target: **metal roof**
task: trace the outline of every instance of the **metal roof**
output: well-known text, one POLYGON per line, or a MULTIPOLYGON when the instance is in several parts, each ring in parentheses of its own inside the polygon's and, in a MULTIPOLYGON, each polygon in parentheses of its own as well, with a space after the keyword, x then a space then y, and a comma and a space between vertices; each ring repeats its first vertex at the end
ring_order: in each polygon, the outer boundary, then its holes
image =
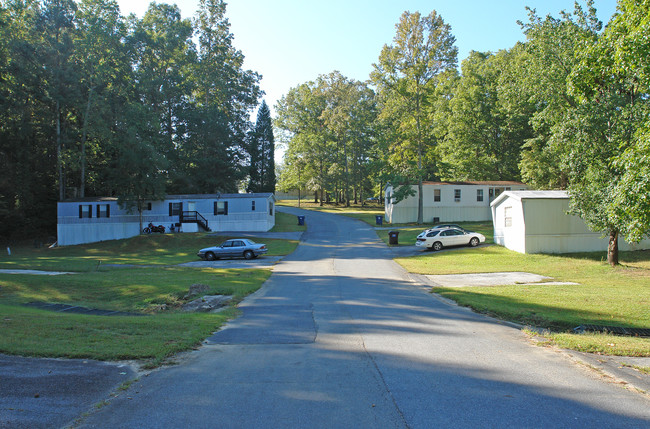
POLYGON ((509 197, 513 198, 519 201, 526 199, 569 199, 568 193, 564 190, 525 190, 523 191, 508 191, 504 192, 497 197, 490 205, 492 206, 499 203, 506 198, 509 197))
MULTIPOLYGON (((273 193, 234 193, 230 194, 190 194, 168 195, 162 201, 175 200, 188 200, 211 199, 224 199, 247 198, 267 198, 271 196, 275 202, 275 198, 273 193)), ((60 202, 80 203, 81 202, 101 202, 116 201, 119 199, 115 197, 85 197, 87 198, 67 199, 60 202)), ((146 201, 153 201, 155 200, 146 199, 146 201)))
POLYGON ((516 181, 452 181, 444 182, 428 181, 424 181, 422 185, 477 185, 500 186, 526 186, 524 183, 516 181))

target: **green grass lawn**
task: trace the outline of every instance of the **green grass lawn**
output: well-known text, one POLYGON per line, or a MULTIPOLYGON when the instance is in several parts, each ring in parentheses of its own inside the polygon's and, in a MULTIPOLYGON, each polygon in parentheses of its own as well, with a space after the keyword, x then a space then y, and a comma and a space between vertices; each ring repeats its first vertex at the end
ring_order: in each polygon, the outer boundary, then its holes
MULTIPOLYGON (((0 256, 0 268, 9 269, 36 269, 40 270, 85 272, 97 270, 108 264, 147 265, 175 265, 198 260, 196 254, 199 249, 216 245, 231 237, 218 235, 214 233, 176 233, 174 234, 160 234, 142 235, 127 239, 101 242, 82 245, 61 247, 50 249, 25 246, 11 248, 11 256, 3 252, 0 256)), ((298 244, 297 240, 259 238, 251 237, 254 241, 267 244, 269 251, 266 255, 273 256, 285 255, 292 252, 298 244)))
MULTIPOLYGON (((178 267, 180 263, 198 260, 196 253, 198 249, 219 243, 229 237, 205 233, 183 233, 140 236, 129 239, 50 249, 14 245, 11 254, 0 255, 0 268, 69 271, 75 273, 56 276, 40 276, 21 274, 0 274, 0 353, 36 356, 106 359, 136 359, 148 361, 154 367, 173 354, 193 348, 238 312, 234 305, 259 288, 272 272, 268 269, 222 269, 178 267), (210 286, 210 294, 233 295, 232 305, 220 313, 188 314, 178 310, 191 284, 200 283, 210 286), (23 306, 32 301, 69 304, 83 307, 144 314, 140 316, 97 316, 52 312, 23 306)), ((269 255, 287 255, 298 245, 298 240, 255 239, 269 246, 269 255)), ((295 230, 285 218, 280 214, 279 228, 295 230)))
MULTIPOLYGON (((383 205, 375 203, 369 204, 353 204, 349 207, 347 207, 343 204, 338 205, 330 203, 325 204, 321 207, 317 202, 302 200, 300 204, 300 208, 308 210, 320 211, 330 213, 338 214, 359 219, 371 225, 375 226, 377 215, 384 215, 384 209, 383 205)), ((278 201, 278 205, 293 207, 298 207, 298 200, 283 200, 278 201)))
POLYGON ((169 356, 197 345, 237 312, 232 305, 222 313, 198 314, 187 314, 178 309, 191 283, 202 283, 211 287, 209 294, 233 295, 233 306, 247 295, 257 290, 270 275, 270 270, 254 270, 152 267, 148 268, 130 268, 56 276, 41 276, 0 274, 0 340, 0 352, 19 355, 106 359, 148 359, 156 365, 169 356), (62 303, 92 308, 140 313, 144 316, 96 316, 53 312, 26 307, 21 304, 33 301, 62 303))
POLYGON ((297 218, 295 215, 293 215, 276 211, 275 221, 275 225, 271 232, 292 232, 305 231, 307 227, 304 225, 298 225, 297 218))
POLYGON ((46 357, 89 358, 103 360, 121 360, 134 359, 143 361, 147 367, 155 367, 174 354, 196 347, 207 337, 236 313, 235 308, 230 308, 221 313, 170 313, 153 316, 96 316, 50 312, 24 307, 0 304, 0 328, 3 333, 0 337, 0 352, 28 356, 46 357))
POLYGON ((500 318, 552 330, 548 336, 552 344, 577 350, 617 355, 650 356, 650 338, 628 338, 609 335, 578 335, 571 333, 571 329, 582 324, 608 325, 641 328, 650 328, 650 251, 630 252, 621 253, 622 266, 612 269, 604 260, 605 254, 596 253, 569 255, 523 255, 498 246, 489 246, 475 249, 459 249, 455 251, 437 253, 427 252, 413 258, 398 258, 397 262, 411 272, 423 274, 451 274, 514 271, 530 272, 551 277, 558 281, 575 282, 580 284, 555 286, 515 285, 488 287, 434 288, 434 292, 480 312, 489 314, 500 318))

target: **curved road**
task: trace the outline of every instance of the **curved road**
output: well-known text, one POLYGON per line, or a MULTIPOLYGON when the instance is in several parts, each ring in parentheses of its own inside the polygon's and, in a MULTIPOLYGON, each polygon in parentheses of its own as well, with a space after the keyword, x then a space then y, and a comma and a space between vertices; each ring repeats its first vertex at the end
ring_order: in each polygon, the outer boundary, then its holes
MULTIPOLYGON (((520 331, 464 309, 442 303, 415 282, 391 259, 391 252, 368 226, 350 218, 315 212, 304 212, 308 229, 296 251, 276 265, 266 285, 242 305, 243 315, 207 340, 201 350, 190 354, 180 365, 156 371, 134 383, 126 395, 121 395, 83 421, 86 427, 134 428, 187 427, 254 428, 311 427, 435 428, 442 427, 609 427, 650 427, 650 402, 647 398, 601 380, 568 360, 565 355, 531 345, 520 331)), ((285 209, 293 214, 300 213, 297 209, 285 209)))

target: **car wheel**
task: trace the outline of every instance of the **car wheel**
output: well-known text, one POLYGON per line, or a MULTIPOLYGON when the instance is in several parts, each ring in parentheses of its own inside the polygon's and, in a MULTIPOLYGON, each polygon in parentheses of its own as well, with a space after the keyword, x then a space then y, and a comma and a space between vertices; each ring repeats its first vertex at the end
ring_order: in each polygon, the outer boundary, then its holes
POLYGON ((248 250, 243 253, 244 258, 248 260, 253 259, 255 256, 253 252, 249 250, 248 250))
POLYGON ((469 244, 471 247, 475 247, 478 246, 479 242, 479 239, 477 237, 473 237, 470 241, 469 244))
POLYGON ((208 252, 205 254, 205 258, 207 261, 211 261, 216 260, 216 257, 214 253, 212 252, 208 252))
POLYGON ((442 249, 443 246, 441 242, 434 242, 432 246, 432 248, 434 251, 438 251, 442 249))

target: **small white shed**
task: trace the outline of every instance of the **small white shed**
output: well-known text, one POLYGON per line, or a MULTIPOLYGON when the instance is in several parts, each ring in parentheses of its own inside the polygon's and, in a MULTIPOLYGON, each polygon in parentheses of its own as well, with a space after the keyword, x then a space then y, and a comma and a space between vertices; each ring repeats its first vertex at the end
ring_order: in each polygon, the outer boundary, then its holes
MULTIPOLYGON (((495 243, 521 253, 569 253, 602 251, 607 249, 608 239, 598 232, 591 232, 585 223, 580 217, 567 214, 569 207, 569 198, 566 191, 510 191, 502 194, 494 200, 491 204, 495 243)), ((629 244, 620 238, 619 243, 619 249, 624 251, 650 249, 650 240, 644 240, 637 244, 629 244)))

